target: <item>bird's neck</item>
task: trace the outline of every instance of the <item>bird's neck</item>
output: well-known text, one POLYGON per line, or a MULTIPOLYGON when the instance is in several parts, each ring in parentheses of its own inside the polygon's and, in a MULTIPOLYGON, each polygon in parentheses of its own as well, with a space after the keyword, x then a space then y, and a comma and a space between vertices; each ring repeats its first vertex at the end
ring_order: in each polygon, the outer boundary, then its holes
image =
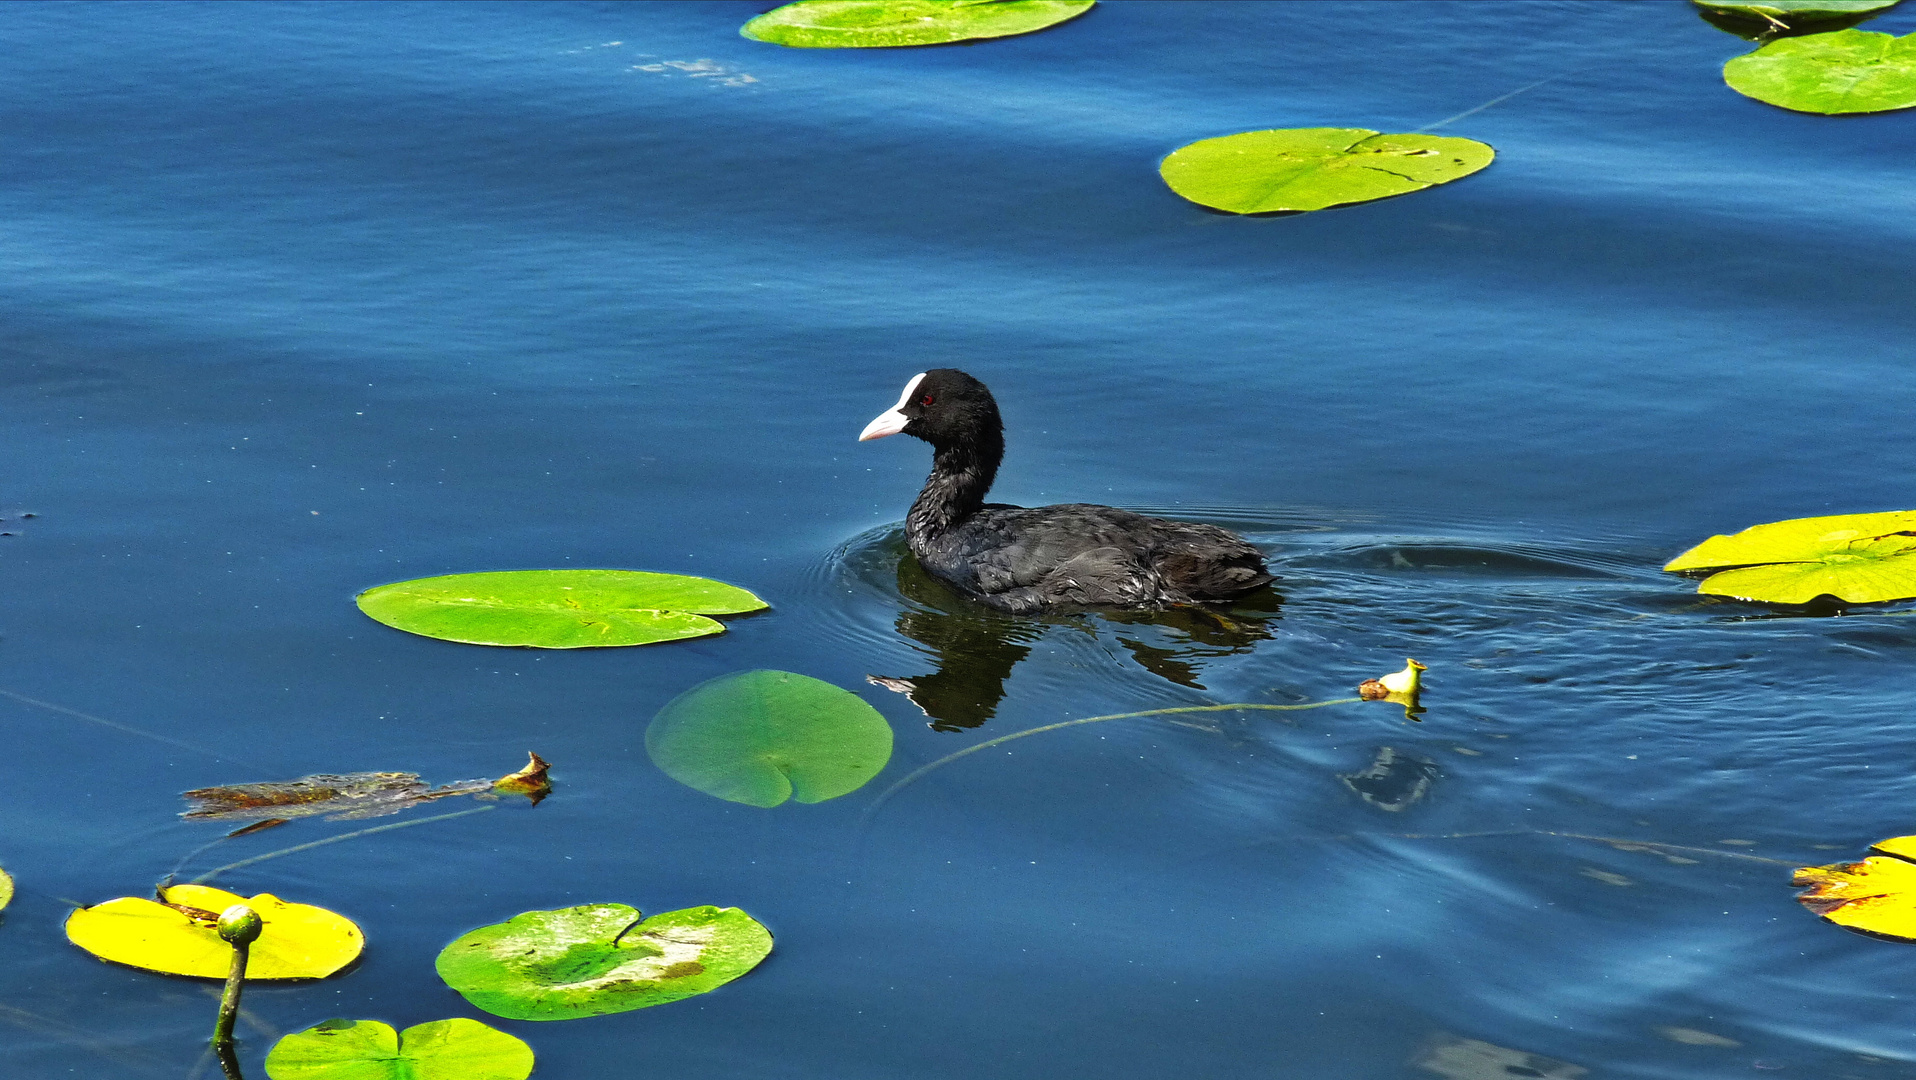
POLYGON ((932 472, 907 516, 906 533, 908 544, 915 550, 960 524, 981 509, 1003 456, 1002 434, 991 433, 977 441, 936 447, 932 472))

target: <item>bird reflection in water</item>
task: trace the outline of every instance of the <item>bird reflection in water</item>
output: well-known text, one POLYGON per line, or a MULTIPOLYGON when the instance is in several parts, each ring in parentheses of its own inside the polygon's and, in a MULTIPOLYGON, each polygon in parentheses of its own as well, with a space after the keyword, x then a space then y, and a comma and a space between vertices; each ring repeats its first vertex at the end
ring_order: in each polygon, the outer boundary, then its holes
POLYGON ((904 694, 930 718, 933 730, 954 731, 975 728, 991 719, 1004 696, 1006 679, 1049 628, 1067 626, 1111 635, 1146 671, 1178 685, 1204 691, 1201 677, 1204 660, 1250 652, 1256 643, 1273 637, 1269 624, 1280 618, 1281 597, 1266 586, 1224 608, 1183 607, 1157 611, 1098 611, 1044 616, 1009 616, 964 599, 943 583, 929 576, 909 554, 903 554, 897 566, 897 585, 908 606, 897 618, 896 629, 928 653, 937 666, 932 673, 909 677, 867 676, 872 683, 904 694))

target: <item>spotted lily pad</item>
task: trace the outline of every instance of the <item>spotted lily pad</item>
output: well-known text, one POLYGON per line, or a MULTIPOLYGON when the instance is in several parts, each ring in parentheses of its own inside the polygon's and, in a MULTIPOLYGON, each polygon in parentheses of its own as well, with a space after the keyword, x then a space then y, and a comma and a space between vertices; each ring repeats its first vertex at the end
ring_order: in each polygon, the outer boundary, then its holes
POLYGON ((1307 128, 1247 132, 1194 142, 1171 153, 1160 165, 1161 178, 1180 196, 1205 206, 1238 214, 1313 210, 1404 194, 1461 178, 1489 166, 1496 153, 1489 145, 1460 137, 1413 134, 1383 134, 1369 129, 1307 128))
POLYGON ((1094 0, 798 0, 754 18, 740 29, 742 37, 800 48, 856 48, 916 46, 1026 34, 1072 19, 1094 6, 1094 0))
POLYGON ((1900 836, 1873 844, 1873 855, 1859 862, 1796 869, 1792 883, 1809 887, 1796 898, 1804 906, 1833 924, 1877 936, 1916 943, 1916 836, 1900 836))
POLYGON ((1698 592, 1758 601, 1804 604, 1826 595, 1851 603, 1877 602, 1916 597, 1916 510, 1794 519, 1754 526, 1736 534, 1713 536, 1665 565, 1666 572, 1726 568, 1701 581, 1698 592))
POLYGON ((729 801, 764 807, 778 806, 789 799, 813 804, 857 790, 884 769, 893 749, 893 733, 881 714, 859 697, 830 683, 786 671, 757 670, 719 677, 688 690, 663 707, 646 730, 646 750, 664 772, 687 786, 729 801))
POLYGON ((1916 107, 1916 34, 1900 37, 1869 31, 1847 29, 1830 33, 1781 38, 1726 63, 1723 76, 1730 87, 1749 97, 1794 111, 1826 115, 1870 113, 1916 107))
POLYGON ((502 923, 476 929, 451 942, 440 954, 435 965, 443 980, 477 1008, 515 1020, 557 1020, 607 1014, 662 1004, 705 993, 750 971, 773 947, 770 932, 740 909, 704 906, 663 913, 642 920, 639 911, 627 905, 603 903, 524 913, 502 923))
POLYGON ((265 1069, 271 1080, 523 1080, 531 1074, 535 1059, 531 1049, 524 1041, 472 1019, 456 1018, 415 1025, 400 1033, 380 1021, 333 1019, 279 1039, 265 1059, 265 1069))
POLYGON ((248 898, 202 885, 175 885, 162 891, 163 903, 129 896, 73 911, 65 925, 70 941, 102 959, 163 973, 224 979, 231 968, 233 950, 214 929, 220 912, 240 903, 249 906, 262 918, 262 934, 250 947, 245 975, 247 979, 321 978, 339 971, 361 954, 364 938, 358 926, 338 914, 315 906, 287 903, 267 893, 248 898))
POLYGON ((558 569, 470 573, 426 578, 379 586, 359 594, 356 601, 363 612, 386 625, 424 636, 475 644, 563 649, 635 645, 700 637, 725 632, 724 624, 706 616, 757 611, 768 606, 749 591, 721 582, 693 576, 608 569, 558 569))

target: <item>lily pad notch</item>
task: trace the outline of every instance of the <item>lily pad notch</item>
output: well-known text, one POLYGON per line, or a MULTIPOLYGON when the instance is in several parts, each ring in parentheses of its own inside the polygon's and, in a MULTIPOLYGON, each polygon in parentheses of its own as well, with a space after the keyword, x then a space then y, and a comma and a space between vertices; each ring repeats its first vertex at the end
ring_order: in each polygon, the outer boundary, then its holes
POLYGON ((1459 179, 1486 168, 1495 158, 1494 147, 1461 137, 1415 134, 1385 134, 1367 128, 1302 128, 1253 131, 1202 140, 1177 149, 1161 162, 1159 172, 1165 183, 1181 197, 1216 210, 1239 214, 1311 211, 1405 194, 1459 179))
POLYGON ((627 646, 688 639, 723 633, 727 627, 712 616, 742 614, 766 609, 769 605, 745 589, 702 577, 615 569, 550 569, 483 572, 429 577, 379 586, 360 593, 355 600, 364 614, 388 626, 423 636, 471 644, 562 649, 627 646))
POLYGON ((1802 605, 1826 596, 1848 603, 1875 603, 1916 597, 1916 510, 1793 519, 1754 526, 1732 535, 1716 535, 1674 558, 1663 569, 1672 572, 1715 570, 1697 586, 1700 593, 1754 601, 1802 605))
POLYGON ((1096 0, 798 0, 756 17, 740 28, 741 37, 796 48, 882 48, 924 46, 1023 35, 1074 19, 1092 8, 1096 0))

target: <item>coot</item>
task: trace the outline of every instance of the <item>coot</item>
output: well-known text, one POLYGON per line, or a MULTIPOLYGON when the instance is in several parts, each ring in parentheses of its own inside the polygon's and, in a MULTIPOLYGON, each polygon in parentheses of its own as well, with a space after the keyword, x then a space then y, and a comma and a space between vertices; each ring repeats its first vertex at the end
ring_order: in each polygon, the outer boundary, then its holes
POLYGON ((1229 600, 1273 580, 1259 551, 1236 534, 1215 526, 1171 521, 1100 505, 1068 504, 1029 508, 983 502, 1004 454, 1003 427, 995 400, 982 382, 957 369, 934 369, 912 377, 896 405, 873 420, 859 436, 862 442, 903 432, 930 443, 935 450, 932 472, 906 518, 907 545, 928 572, 992 607, 1018 614, 1072 607, 1154 608, 1229 600))

